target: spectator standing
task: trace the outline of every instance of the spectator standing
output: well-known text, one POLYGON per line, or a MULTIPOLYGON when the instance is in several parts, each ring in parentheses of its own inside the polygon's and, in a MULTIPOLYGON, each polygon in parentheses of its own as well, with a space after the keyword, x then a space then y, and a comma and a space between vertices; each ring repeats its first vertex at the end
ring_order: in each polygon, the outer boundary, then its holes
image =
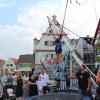
POLYGON ((7 95, 8 82, 9 78, 8 73, 9 75, 8 70, 9 69, 5 69, 5 72, 2 78, 3 85, 4 93, 4 97, 6 100, 8 96, 7 95))
POLYGON ((9 73, 8 80, 8 88, 12 88, 13 90, 12 81, 12 73, 9 73))
POLYGON ((70 84, 70 79, 68 78, 69 76, 69 74, 67 70, 69 69, 65 68, 64 72, 65 70, 64 78, 65 76, 66 85, 66 89, 69 90, 70 84))
POLYGON ((86 70, 86 69, 85 65, 81 65, 80 67, 80 71, 76 73, 76 77, 78 78, 78 84, 79 88, 82 92, 82 94, 86 96, 86 95, 90 97, 91 99, 92 100, 91 86, 91 80, 90 75, 86 70))
POLYGON ((40 76, 39 75, 38 80, 36 83, 37 83, 38 91, 38 95, 42 95, 43 93, 43 84, 44 84, 42 80, 42 77, 40 76))
POLYGON ((14 92, 15 94, 16 92, 17 80, 17 78, 16 73, 13 73, 12 78, 12 84, 14 92))
POLYGON ((42 69, 41 74, 39 76, 41 77, 41 81, 44 83, 43 86, 43 93, 46 94, 49 92, 48 84, 49 82, 49 78, 48 74, 47 74, 45 69, 42 69))
POLYGON ((29 83, 28 82, 29 78, 28 73, 25 73, 25 76, 23 77, 24 87, 23 85, 24 93, 23 97, 25 98, 29 96, 29 83))
POLYGON ((23 82, 20 72, 17 77, 17 83, 16 90, 16 94, 17 100, 23 100, 22 96, 23 98, 23 82))
POLYGON ((33 96, 38 95, 38 91, 36 81, 35 76, 34 78, 32 72, 30 72, 29 75, 29 97, 33 96))
POLYGON ((2 75, 0 75, 0 100, 3 100, 3 88, 2 79, 2 75))

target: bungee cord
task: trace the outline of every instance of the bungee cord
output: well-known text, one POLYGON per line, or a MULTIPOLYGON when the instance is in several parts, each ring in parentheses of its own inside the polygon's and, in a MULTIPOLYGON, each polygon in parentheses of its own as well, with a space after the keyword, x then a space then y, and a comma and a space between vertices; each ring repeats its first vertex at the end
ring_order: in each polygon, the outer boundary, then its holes
POLYGON ((93 0, 94 9, 96 18, 97 23, 98 21, 98 19, 97 16, 98 18, 97 13, 95 3, 95 1, 93 0))
MULTIPOLYGON (((64 23, 65 21, 66 13, 68 5, 68 0, 67 0, 65 10, 63 21, 61 32, 62 35, 64 23)), ((70 0, 70 1, 71 1, 72 0, 70 0)))

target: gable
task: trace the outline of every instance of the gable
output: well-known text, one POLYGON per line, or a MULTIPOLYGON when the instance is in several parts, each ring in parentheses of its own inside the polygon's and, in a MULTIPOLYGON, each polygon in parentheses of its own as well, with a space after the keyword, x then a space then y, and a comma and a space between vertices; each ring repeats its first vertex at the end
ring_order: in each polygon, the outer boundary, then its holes
POLYGON ((92 40, 92 44, 93 46, 100 37, 100 18, 99 20, 96 31, 94 37, 93 42, 92 40))

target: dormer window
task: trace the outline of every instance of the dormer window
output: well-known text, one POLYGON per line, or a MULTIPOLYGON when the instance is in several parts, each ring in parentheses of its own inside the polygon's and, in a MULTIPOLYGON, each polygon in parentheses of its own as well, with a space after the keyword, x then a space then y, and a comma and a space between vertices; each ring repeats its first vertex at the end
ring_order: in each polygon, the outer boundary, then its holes
POLYGON ((52 33, 51 29, 50 31, 49 29, 49 33, 52 33))

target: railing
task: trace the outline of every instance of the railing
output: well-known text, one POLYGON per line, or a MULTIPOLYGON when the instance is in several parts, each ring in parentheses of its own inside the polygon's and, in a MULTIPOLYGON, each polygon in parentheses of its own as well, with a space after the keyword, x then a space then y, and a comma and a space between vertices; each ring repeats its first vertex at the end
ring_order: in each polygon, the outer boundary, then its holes
POLYGON ((84 62, 85 65, 95 65, 95 63, 93 62, 84 62))
POLYGON ((88 50, 90 49, 87 48, 83 48, 83 53, 94 53, 88 50))

